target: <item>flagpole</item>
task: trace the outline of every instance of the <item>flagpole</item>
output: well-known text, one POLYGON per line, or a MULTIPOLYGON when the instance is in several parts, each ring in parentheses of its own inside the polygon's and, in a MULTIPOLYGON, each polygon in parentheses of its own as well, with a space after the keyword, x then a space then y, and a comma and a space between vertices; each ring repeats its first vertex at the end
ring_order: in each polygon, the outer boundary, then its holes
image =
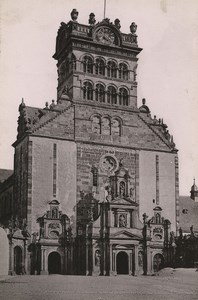
POLYGON ((106 10, 106 0, 104 0, 104 18, 105 20, 106 10))

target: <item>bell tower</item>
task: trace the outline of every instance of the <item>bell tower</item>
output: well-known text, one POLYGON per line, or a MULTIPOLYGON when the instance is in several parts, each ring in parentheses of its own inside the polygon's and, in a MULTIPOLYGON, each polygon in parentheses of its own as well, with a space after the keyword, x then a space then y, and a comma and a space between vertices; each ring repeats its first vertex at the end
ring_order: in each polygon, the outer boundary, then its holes
POLYGON ((137 87, 136 74, 138 55, 142 49, 138 47, 136 31, 138 26, 133 22, 130 27, 130 33, 126 34, 122 33, 119 19, 116 19, 113 23, 107 18, 96 24, 95 15, 91 13, 88 21, 89 25, 79 24, 77 20, 78 18, 78 11, 74 8, 71 13, 71 20, 67 24, 62 22, 57 34, 56 45, 56 51, 53 57, 57 60, 58 81, 57 94, 58 100, 64 92, 68 93, 73 102, 81 102, 85 104, 97 106, 106 106, 107 109, 112 108, 124 108, 137 110, 137 87))

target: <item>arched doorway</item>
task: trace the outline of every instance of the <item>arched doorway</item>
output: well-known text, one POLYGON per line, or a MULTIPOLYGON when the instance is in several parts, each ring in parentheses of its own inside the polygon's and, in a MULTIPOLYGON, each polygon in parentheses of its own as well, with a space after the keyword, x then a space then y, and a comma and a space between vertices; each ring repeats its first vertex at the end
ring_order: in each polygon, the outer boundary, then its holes
POLYGON ((17 247, 14 247, 14 270, 17 275, 23 274, 22 273, 22 250, 19 246, 15 246, 17 247))
POLYGON ((48 270, 49 274, 60 274, 61 272, 61 258, 59 253, 57 252, 51 252, 48 257, 48 270))
POLYGON ((160 270, 164 267, 164 259, 163 255, 158 253, 158 254, 155 255, 153 259, 153 268, 154 272, 158 272, 160 270))
POLYGON ((116 259, 117 267, 117 274, 129 274, 128 258, 128 256, 126 252, 122 251, 120 251, 117 255, 116 259))

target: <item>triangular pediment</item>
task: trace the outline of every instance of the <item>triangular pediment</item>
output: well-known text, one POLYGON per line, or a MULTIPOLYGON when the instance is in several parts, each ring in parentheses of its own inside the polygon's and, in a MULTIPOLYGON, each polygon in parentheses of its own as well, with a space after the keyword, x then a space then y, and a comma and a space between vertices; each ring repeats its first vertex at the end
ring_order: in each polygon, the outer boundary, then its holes
POLYGON ((110 204, 114 204, 127 205, 138 206, 138 204, 129 198, 121 198, 120 197, 113 199, 110 203, 110 204))
POLYGON ((121 239, 127 239, 138 240, 142 240, 142 236, 137 235, 127 231, 128 230, 123 230, 118 232, 117 232, 113 234, 110 234, 110 238, 121 239))

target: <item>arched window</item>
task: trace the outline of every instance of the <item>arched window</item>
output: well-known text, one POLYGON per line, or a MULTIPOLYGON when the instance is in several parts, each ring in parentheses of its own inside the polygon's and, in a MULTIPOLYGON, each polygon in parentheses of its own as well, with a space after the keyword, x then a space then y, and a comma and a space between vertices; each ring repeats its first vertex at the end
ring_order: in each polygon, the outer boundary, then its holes
POLYGON ((83 59, 83 72, 88 73, 93 73, 93 61, 91 57, 87 56, 86 55, 83 59))
POLYGON ((121 125, 119 120, 118 119, 114 119, 112 120, 111 129, 111 133, 112 135, 116 135, 120 136, 121 134, 121 125))
POLYGON ((107 90, 107 103, 113 104, 117 104, 117 97, 116 88, 112 86, 109 86, 107 90))
POLYGON ((75 70, 76 70, 76 58, 74 54, 72 54, 71 61, 72 65, 72 69, 75 70))
POLYGON ((113 61, 109 61, 107 64, 107 76, 111 78, 117 78, 117 67, 115 62, 113 61))
POLYGON ((122 63, 120 63, 119 66, 119 78, 121 79, 128 80, 128 68, 126 64, 122 63))
POLYGON ((97 59, 96 60, 95 69, 95 73, 99 75, 105 75, 105 65, 104 60, 103 60, 99 58, 97 59))
POLYGON ((102 134, 106 135, 110 135, 111 130, 110 127, 110 122, 109 118, 105 117, 102 119, 101 126, 101 130, 102 134))
POLYGON ((93 180, 93 186, 97 186, 98 184, 98 169, 95 167, 92 168, 93 180))
POLYGON ((128 91, 124 88, 120 88, 119 93, 119 104, 124 106, 128 106, 128 91))
POLYGON ((99 134, 101 133, 101 121, 99 116, 93 116, 92 121, 92 132, 99 134))
POLYGON ((103 85, 102 84, 98 84, 96 85, 95 94, 95 100, 101 102, 105 102, 105 89, 103 85))
POLYGON ((89 100, 93 100, 93 88, 92 83, 88 82, 85 82, 83 85, 83 98, 89 100))

